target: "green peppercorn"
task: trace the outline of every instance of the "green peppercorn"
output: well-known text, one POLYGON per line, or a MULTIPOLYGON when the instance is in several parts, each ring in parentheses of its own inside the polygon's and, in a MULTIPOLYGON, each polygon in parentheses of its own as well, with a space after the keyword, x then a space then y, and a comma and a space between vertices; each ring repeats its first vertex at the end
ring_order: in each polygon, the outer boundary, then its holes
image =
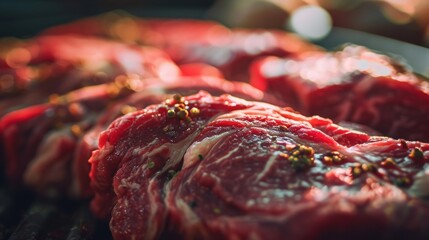
POLYGON ((377 170, 374 164, 362 164, 362 170, 363 170, 367 172, 375 172, 377 170))
POLYGON ((190 110, 190 115, 191 117, 195 117, 199 115, 200 114, 200 110, 198 108, 194 107, 193 106, 190 110))
POLYGON ((178 113, 177 111, 177 115, 179 119, 185 119, 187 118, 189 113, 188 112, 186 109, 181 109, 178 113))
POLYGON ((155 167, 155 163, 152 161, 150 161, 147 165, 148 168, 151 169, 155 167))
POLYGON ((167 116, 168 118, 172 118, 175 117, 175 111, 171 109, 170 108, 167 112, 167 116))
POLYGON ((285 154, 289 157, 287 157, 288 160, 296 171, 300 171, 305 170, 311 167, 314 163, 314 150, 310 147, 302 145, 297 145, 292 149, 291 150, 291 155, 285 154))
POLYGON ((361 166, 356 166, 352 168, 352 173, 354 177, 357 177, 361 175, 362 171, 362 170, 361 166))

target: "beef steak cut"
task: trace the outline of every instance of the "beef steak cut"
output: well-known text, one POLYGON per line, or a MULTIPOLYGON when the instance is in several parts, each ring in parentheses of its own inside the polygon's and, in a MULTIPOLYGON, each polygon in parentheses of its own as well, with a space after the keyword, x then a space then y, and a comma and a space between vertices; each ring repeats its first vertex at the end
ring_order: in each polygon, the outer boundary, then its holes
POLYGON ((228 96, 212 97, 204 92, 186 97, 177 97, 116 119, 100 136, 98 150, 94 151, 91 160, 91 183, 96 193, 91 205, 93 212, 104 219, 111 216, 110 226, 114 239, 264 239, 268 236, 272 239, 287 239, 364 238, 400 238, 406 236, 424 239, 429 236, 429 224, 426 220, 429 215, 429 207, 420 198, 427 195, 427 174, 424 170, 429 164, 429 144, 379 137, 371 137, 361 132, 348 130, 320 117, 305 117, 289 109, 258 102, 250 102, 228 96), (189 115, 182 114, 186 108, 189 115))
POLYGON ((429 158, 410 159, 410 151, 429 151, 429 145, 412 143, 404 148, 398 140, 386 140, 356 145, 349 148, 339 145, 334 145, 332 139, 315 129, 271 114, 267 116, 263 113, 254 114, 244 110, 238 115, 222 116, 208 124, 190 146, 184 156, 184 164, 181 171, 169 183, 165 191, 170 219, 168 237, 179 234, 185 239, 267 239, 285 239, 325 239, 401 239, 405 237, 423 239, 429 236, 427 219, 429 212, 428 206, 418 201, 412 207, 414 200, 406 191, 412 180, 427 162, 429 158))
MULTIPOLYGON (((178 64, 197 62, 206 63, 216 67, 222 72, 226 79, 228 80, 249 82, 249 66, 257 59, 264 56, 276 56, 283 57, 299 55, 305 52, 319 51, 321 50, 291 34, 283 32, 271 30, 270 31, 258 29, 251 30, 235 29, 225 32, 218 31, 216 35, 212 31, 205 35, 208 40, 202 41, 175 41, 169 34, 171 26, 175 26, 175 22, 171 22, 170 28, 161 28, 156 30, 160 31, 162 36, 167 36, 165 46, 161 46, 172 58, 178 64)), ((189 22, 185 25, 190 25, 188 29, 192 29, 192 22, 189 22)))
POLYGON ((429 83, 412 74, 408 69, 389 57, 375 53, 365 48, 357 46, 348 46, 341 51, 330 53, 319 53, 300 58, 283 59, 272 57, 262 60, 254 65, 252 71, 252 85, 272 93, 285 101, 297 110, 307 115, 318 115, 329 118, 337 122, 346 121, 366 125, 383 134, 390 137, 429 142, 429 112, 429 83))
POLYGON ((292 34, 281 31, 257 29, 250 30, 238 29, 229 29, 224 26, 214 22, 188 19, 177 19, 173 20, 163 19, 137 19, 127 16, 109 14, 95 18, 85 19, 49 29, 43 34, 51 35, 71 33, 106 37, 126 42, 138 43, 163 49, 176 63, 180 64, 200 62, 209 64, 219 69, 228 80, 249 82, 248 70, 251 63, 256 59, 263 56, 278 56, 283 57, 292 56, 311 51, 320 51, 321 49, 303 40, 292 34), (90 26, 85 28, 81 26, 90 26))
POLYGON ((95 38, 71 35, 62 35, 60 36, 40 36, 24 42, 17 46, 13 45, 6 51, 4 59, 0 59, 0 83, 0 117, 6 112, 37 103, 43 103, 52 94, 65 94, 70 91, 78 89, 82 87, 112 82, 119 76, 130 74, 136 74, 143 78, 152 78, 171 79, 180 75, 180 70, 163 51, 154 48, 123 44, 118 42, 95 38), (28 56, 25 62, 13 63, 23 56, 28 56), (2 67, 1 61, 5 62, 2 67), (10 81, 2 83, 7 79, 10 81))
POLYGON ((82 193, 90 191, 88 174, 89 170, 88 160, 91 156, 91 153, 98 148, 98 140, 99 134, 107 128, 112 121, 126 113, 141 109, 151 104, 159 103, 167 98, 172 94, 194 94, 201 90, 206 91, 213 95, 219 95, 227 93, 236 96, 249 100, 258 100, 280 105, 284 105, 284 103, 269 95, 262 92, 246 83, 238 82, 232 82, 219 78, 203 76, 197 77, 180 77, 173 81, 163 82, 158 79, 146 79, 143 89, 123 99, 116 102, 97 117, 97 123, 82 136, 77 145, 75 154, 76 158, 73 161, 73 169, 74 173, 72 178, 74 190, 72 192, 82 193))
POLYGON ((92 151, 97 148, 99 134, 116 118, 125 114, 162 101, 173 93, 190 94, 196 93, 200 90, 204 90, 216 95, 227 93, 253 100, 263 100, 278 104, 282 103, 245 83, 238 82, 236 83, 213 77, 180 77, 166 81, 156 78, 138 79, 130 77, 112 83, 82 88, 51 99, 50 103, 41 104, 21 109, 5 115, 0 121, 0 141, 5 153, 5 164, 8 182, 16 187, 22 183, 41 194, 46 195, 58 194, 81 198, 90 196, 92 192, 89 186, 89 166, 88 161, 92 151), (22 151, 23 147, 27 151, 22 151))
POLYGON ((91 185, 95 192, 95 196, 91 203, 91 208, 96 215, 106 218, 111 214, 111 226, 112 234, 117 238, 145 237, 151 239, 161 235, 166 215, 162 191, 164 184, 176 171, 180 170, 184 153, 193 139, 203 128, 208 121, 219 114, 249 107, 251 103, 225 95, 219 97, 215 97, 203 92, 186 98, 178 97, 166 100, 163 104, 150 106, 142 110, 124 116, 114 121, 107 130, 101 133, 99 141, 99 150, 94 151, 90 161, 91 165, 91 185), (129 211, 131 206, 138 207, 138 211, 129 211))
POLYGON ((97 117, 110 102, 127 94, 117 89, 111 84, 103 84, 105 85, 89 86, 51 99, 49 103, 38 104, 8 113, 0 119, 0 138, 4 151, 6 174, 9 184, 19 186, 23 181, 41 192, 49 192, 54 189, 64 191, 68 191, 67 184, 73 178, 68 171, 75 148, 76 140, 93 125, 97 117))

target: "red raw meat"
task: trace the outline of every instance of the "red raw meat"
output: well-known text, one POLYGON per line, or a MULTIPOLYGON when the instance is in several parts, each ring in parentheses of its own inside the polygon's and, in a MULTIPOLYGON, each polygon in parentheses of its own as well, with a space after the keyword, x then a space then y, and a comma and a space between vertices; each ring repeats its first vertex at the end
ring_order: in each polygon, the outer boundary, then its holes
POLYGON ((190 146, 184 156, 184 162, 181 170, 166 187, 166 203, 169 219, 167 239, 177 234, 186 239, 265 239, 267 235, 271 239, 320 239, 401 239, 405 237, 423 239, 429 236, 427 217, 429 213, 429 208, 419 201, 413 207, 411 202, 415 201, 402 187, 411 185, 411 180, 428 162, 429 158, 410 159, 410 150, 417 149, 428 152, 429 144, 410 143, 403 148, 400 141, 387 139, 382 141, 354 146, 349 148, 339 145, 334 145, 332 139, 315 129, 272 114, 267 116, 262 112, 256 114, 245 111, 220 117, 208 124, 190 146), (293 161, 308 161, 312 158, 313 164, 299 165, 293 161), (393 163, 389 168, 383 164, 389 157, 393 163))
POLYGON ((237 81, 249 82, 248 70, 251 63, 262 56, 277 56, 282 57, 299 55, 305 52, 320 51, 318 47, 302 40, 292 34, 282 31, 254 29, 255 30, 234 29, 230 30, 220 25, 192 20, 147 20, 138 22, 138 23, 150 29, 153 35, 160 37, 156 38, 149 37, 146 44, 159 47, 165 50, 177 64, 200 62, 206 63, 216 67, 222 72, 227 79, 237 81))
POLYGON ((370 239, 429 239, 429 144, 380 136, 429 141, 429 84, 422 81, 407 69, 393 60, 360 47, 348 47, 337 53, 327 53, 293 35, 279 31, 229 29, 214 22, 191 20, 142 20, 127 16, 109 14, 102 17, 82 20, 50 29, 33 39, 0 49, 0 157, 4 157, 8 182, 15 186, 23 184, 45 195, 66 194, 79 198, 95 195, 91 203, 91 211, 101 219, 110 219, 110 228, 114 239, 370 239), (249 68, 251 64, 252 82, 259 90, 245 83, 230 82, 223 79, 249 81, 249 68), (282 108, 284 102, 307 115, 317 114, 322 116, 305 117, 291 108, 282 108), (331 117, 338 125, 323 117, 331 117), (277 106, 255 101, 266 101, 277 106))
POLYGON ((7 111, 28 105, 45 102, 51 94, 64 94, 68 92, 85 86, 101 84, 115 81, 117 76, 128 74, 136 74, 142 78, 159 78, 167 80, 172 79, 180 75, 180 70, 163 51, 153 48, 134 45, 128 45, 117 42, 89 37, 66 35, 59 36, 40 36, 16 46, 10 48, 5 55, 5 66, 0 68, 0 79, 9 79, 8 84, 0 82, 0 98, 4 98, 0 104, 0 115, 7 111), (13 62, 18 61, 23 54, 28 54, 28 58, 18 64, 13 62))
POLYGON ((53 190, 68 191, 67 184, 71 181, 72 177, 68 171, 73 155, 77 139, 95 122, 97 117, 111 101, 130 93, 130 91, 122 91, 110 84, 91 86, 70 92, 67 94, 51 100, 51 102, 28 107, 8 113, 0 119, 0 139, 4 147, 6 174, 9 183, 15 186, 20 185, 23 180, 36 190, 49 194, 53 190))
POLYGON ((429 112, 429 83, 420 79, 414 75, 405 67, 388 57, 373 52, 365 48, 356 46, 349 46, 338 52, 311 54, 307 57, 283 59, 270 57, 260 61, 253 66, 251 84, 260 89, 269 92, 283 100, 302 113, 308 115, 318 115, 332 119, 336 122, 346 121, 362 124, 370 127, 386 136, 429 142, 429 112))
POLYGON ((381 237, 386 236, 392 238, 410 236, 423 239, 429 236, 429 223, 425 220, 429 215, 429 209, 419 197, 427 195, 427 174, 423 170, 429 163, 429 144, 369 136, 358 131, 349 131, 334 124, 329 120, 318 117, 305 117, 288 109, 284 109, 267 104, 242 100, 228 96, 212 97, 204 92, 181 99, 168 99, 164 102, 116 119, 100 136, 99 147, 91 157, 91 183, 96 193, 91 205, 93 212, 100 217, 107 219, 111 213, 110 226, 114 239, 172 239, 264 239, 267 235, 272 239, 293 239, 381 237), (182 110, 175 104, 183 104, 190 113, 194 107, 200 111, 187 120, 177 113, 182 110))
POLYGON ((218 95, 226 93, 249 100, 254 100, 263 101, 279 105, 284 105, 284 103, 269 95, 261 92, 247 84, 238 82, 230 82, 222 79, 211 77, 182 77, 173 82, 163 84, 155 80, 147 80, 151 82, 146 85, 144 90, 134 94, 116 103, 108 110, 102 114, 98 118, 97 124, 82 137, 78 144, 77 159, 73 160, 74 166, 74 172, 73 176, 79 176, 73 178, 75 188, 80 189, 75 192, 87 191, 90 189, 88 175, 89 169, 88 160, 91 156, 92 151, 96 150, 98 146, 98 138, 100 133, 107 128, 110 123, 125 112, 133 111, 146 107, 147 105, 157 103, 164 99, 170 94, 176 93, 181 94, 194 94, 201 90, 205 90, 213 95, 218 95))
POLYGON ((110 216, 112 207, 115 206, 112 216, 112 233, 116 238, 134 235, 139 238, 145 235, 148 239, 160 235, 163 225, 166 212, 163 203, 162 188, 168 177, 180 168, 183 155, 192 140, 202 129, 209 120, 222 113, 249 107, 248 103, 244 101, 239 101, 229 96, 222 96, 214 99, 211 95, 201 93, 184 99, 172 99, 166 100, 165 104, 151 106, 145 109, 125 116, 114 121, 109 128, 100 135, 99 144, 100 150, 94 151, 90 161, 91 165, 91 185, 95 192, 95 196, 91 204, 92 210, 97 216, 106 218, 110 216), (183 110, 177 109, 177 115, 171 115, 175 104, 185 104, 183 110), (139 210, 127 213, 129 205, 133 206, 140 205, 139 210), (189 115, 189 119, 178 112, 186 110, 189 115), (123 178, 126 174, 129 177, 123 178))
POLYGON ((245 83, 235 83, 212 77, 182 77, 172 80, 164 81, 160 79, 144 79, 126 78, 119 82, 108 84, 86 87, 52 99, 51 103, 32 106, 15 111, 6 115, 0 119, 0 139, 4 144, 6 169, 9 182, 14 185, 20 185, 22 181, 28 186, 44 195, 51 194, 66 194, 76 197, 86 197, 92 195, 89 186, 89 167, 88 160, 92 153, 97 147, 99 133, 107 128, 114 119, 128 112, 143 108, 148 105, 160 102, 173 93, 190 94, 196 93, 200 90, 205 90, 215 95, 228 93, 252 100, 263 100, 278 104, 282 103, 245 83), (27 151, 22 151, 23 147, 27 151))
MULTIPOLYGON (((49 183, 40 184, 49 175, 43 173, 51 168, 42 167, 51 164, 53 159, 63 158, 61 162, 70 162, 62 155, 66 150, 70 152, 73 148, 71 139, 75 139, 69 130, 69 136, 64 135, 67 131, 62 131, 63 134, 53 134, 49 141, 42 143, 48 146, 59 139, 58 143, 66 139, 67 147, 60 145, 45 148, 52 150, 47 160, 48 152, 44 150, 37 150, 45 134, 58 127, 52 127, 56 124, 53 115, 46 116, 58 107, 45 102, 56 102, 59 98, 63 102, 71 103, 70 95, 82 95, 77 98, 86 98, 97 97, 100 90, 106 94, 115 95, 118 88, 123 84, 123 80, 128 78, 133 79, 130 86, 122 86, 129 88, 138 88, 144 78, 156 78, 162 81, 172 81, 180 75, 180 70, 162 50, 134 45, 126 45, 122 43, 89 37, 64 35, 60 36, 41 36, 28 40, 3 46, 0 61, 0 118, 9 113, 11 114, 2 121, 0 128, 0 134, 15 135, 23 140, 5 138, 7 142, 0 138, 0 160, 13 162, 9 167, 8 174, 13 183, 20 182, 24 168, 37 151, 41 151, 44 158, 36 161, 45 165, 33 165, 35 175, 27 175, 28 182, 37 182, 38 188, 49 183), (104 83, 112 83, 112 87, 95 87, 69 94, 69 92, 86 86, 99 85, 104 83), (28 149, 23 152, 21 148, 28 143, 28 149), (36 104, 40 104, 45 106, 30 107, 36 104), (22 111, 13 112, 24 108, 29 108, 22 111), (21 126, 19 121, 25 121, 21 126), (36 135, 30 134, 33 131, 36 135), (64 147, 64 150, 57 150, 64 147)), ((105 103, 99 108, 88 110, 90 115, 94 112, 99 112, 109 104, 105 103)), ((83 126, 91 125, 91 123, 83 122, 83 126)), ((52 182, 64 182, 53 178, 52 182)), ((71 125, 66 127, 78 129, 71 125)), ((64 189, 61 185, 55 188, 64 189)))
POLYGON ((292 34, 281 31, 256 29, 252 30, 236 29, 229 29, 217 23, 208 21, 184 19, 167 20, 163 19, 142 20, 126 16, 108 14, 97 18, 91 18, 74 22, 49 29, 42 34, 50 35, 72 33, 77 34, 102 36, 126 42, 138 43, 146 45, 159 47, 168 53, 177 64, 192 63, 206 63, 218 68, 228 80, 249 82, 248 70, 251 63, 258 58, 264 56, 278 56, 282 57, 298 55, 310 51, 320 51, 321 49, 303 40, 292 34), (86 29, 81 26, 91 26, 86 29))

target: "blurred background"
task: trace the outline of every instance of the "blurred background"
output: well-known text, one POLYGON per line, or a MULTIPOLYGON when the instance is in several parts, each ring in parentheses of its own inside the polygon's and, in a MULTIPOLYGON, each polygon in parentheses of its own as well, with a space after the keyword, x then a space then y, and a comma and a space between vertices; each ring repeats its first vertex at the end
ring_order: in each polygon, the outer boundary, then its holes
POLYGON ((119 9, 141 17, 184 18, 213 19, 234 27, 256 27, 279 28, 297 32, 303 36, 312 40, 321 39, 331 31, 331 26, 371 33, 423 46, 429 46, 429 0, 423 0, 92 0, 0 0, 0 37, 11 36, 23 38, 31 37, 46 28, 54 25, 69 22, 84 17, 92 16, 106 12, 119 9))
POLYGON ((424 46, 429 46, 429 0, 234 0, 232 1, 224 0, 217 2, 211 17, 216 17, 221 16, 222 9, 227 9, 226 14, 222 18, 229 24, 250 27, 260 27, 264 26, 275 27, 281 27, 293 31, 297 31, 305 36, 309 34, 316 38, 322 36, 324 32, 330 30, 330 26, 355 30, 371 33, 424 46))

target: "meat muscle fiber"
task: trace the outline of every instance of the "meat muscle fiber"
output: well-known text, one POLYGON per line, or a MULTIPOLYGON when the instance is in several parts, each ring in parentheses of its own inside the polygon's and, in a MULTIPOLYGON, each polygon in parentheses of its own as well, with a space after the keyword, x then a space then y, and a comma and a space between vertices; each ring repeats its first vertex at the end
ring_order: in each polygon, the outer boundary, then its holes
POLYGON ((132 78, 121 78, 121 81, 82 88, 51 99, 50 103, 36 105, 15 111, 0 118, 0 141, 5 153, 4 163, 8 182, 14 186, 25 185, 43 195, 65 195, 76 197, 89 197, 92 192, 89 186, 89 166, 88 161, 92 151, 97 148, 98 134, 103 130, 116 118, 122 115, 161 101, 174 93, 193 94, 202 89, 216 95, 227 93, 242 97, 251 100, 263 100, 278 104, 282 103, 245 83, 238 82, 234 83, 219 78, 198 76, 200 77, 179 77, 174 80, 165 81, 155 78, 140 79, 132 78), (27 151, 22 151, 23 147, 27 151))
POLYGON ((95 196, 91 203, 91 208, 96 215, 106 218, 112 215, 111 225, 112 234, 118 238, 130 238, 134 236, 140 237, 145 236, 149 239, 159 236, 163 227, 166 213, 163 203, 162 189, 165 183, 174 173, 180 169, 183 155, 192 140, 210 119, 222 113, 249 107, 249 103, 245 101, 238 101, 234 98, 227 96, 215 98, 207 94, 202 93, 185 98, 183 101, 167 100, 163 105, 154 105, 115 120, 106 131, 102 132, 99 141, 99 150, 94 151, 90 161, 91 165, 91 185, 95 192, 95 196), (178 110, 177 115, 171 116, 176 104, 185 104, 184 109, 178 110), (139 211, 128 212, 128 206, 139 206, 139 211), (185 117, 178 113, 188 111, 189 116, 185 117), (114 210, 110 213, 113 206, 114 210))
POLYGON ((161 101, 173 94, 194 94, 201 90, 206 91, 213 95, 220 95, 226 93, 249 100, 258 100, 280 105, 286 105, 272 96, 271 96, 260 91, 252 87, 248 84, 239 82, 230 82, 220 78, 202 76, 197 77, 181 77, 173 81, 163 83, 158 79, 147 79, 143 90, 141 90, 115 103, 97 117, 97 121, 92 128, 85 132, 78 142, 73 163, 73 169, 72 180, 74 184, 72 192, 81 193, 90 192, 88 172, 89 174, 89 168, 88 159, 90 158, 92 151, 97 149, 99 134, 108 127, 111 122, 122 115, 161 101))
POLYGON ((358 46, 348 46, 341 51, 330 53, 319 53, 300 58, 291 58, 283 59, 270 57, 255 63, 252 69, 252 85, 258 88, 271 93, 287 102, 292 107, 306 115, 318 115, 329 118, 337 122, 346 121, 366 125, 383 134, 390 137, 429 142, 429 112, 429 83, 417 77, 408 69, 393 59, 358 46))
POLYGON ((251 102, 225 95, 216 98, 202 92, 196 95, 166 100, 163 104, 153 105, 117 119, 100 135, 99 148, 91 157, 91 183, 96 193, 91 205, 92 211, 100 217, 109 218, 111 231, 115 239, 264 239, 285 239, 308 239, 381 238, 398 239, 407 236, 423 239, 429 237, 428 206, 420 197, 427 196, 427 175, 429 144, 369 136, 364 133, 348 130, 320 117, 305 117, 288 109, 258 102, 251 102), (184 118, 180 110, 189 109, 190 118, 184 118))

